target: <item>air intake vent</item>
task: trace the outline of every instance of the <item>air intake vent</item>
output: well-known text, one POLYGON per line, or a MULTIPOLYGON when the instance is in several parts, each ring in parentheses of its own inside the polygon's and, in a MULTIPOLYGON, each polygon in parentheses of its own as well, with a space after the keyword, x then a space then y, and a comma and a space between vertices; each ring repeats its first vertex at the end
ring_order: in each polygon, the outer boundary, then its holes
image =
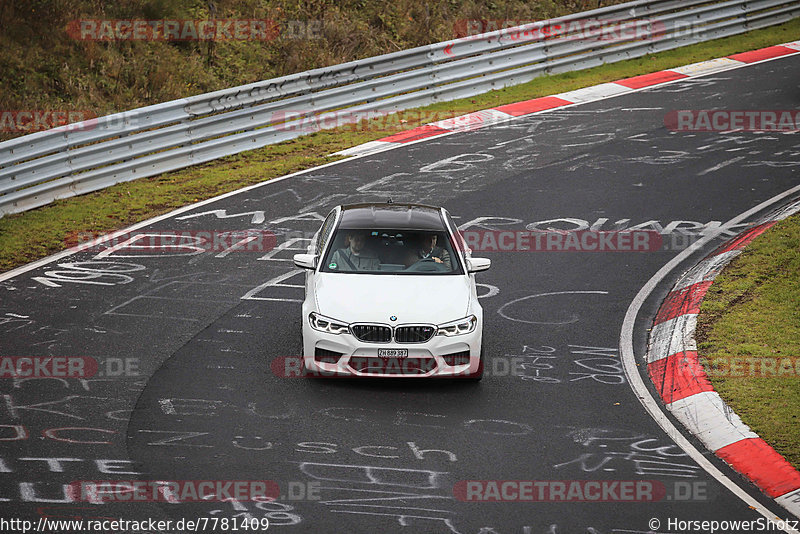
POLYGON ((359 357, 351 357, 348 364, 353 369, 360 372, 378 375, 420 375, 428 373, 436 368, 436 363, 434 359, 430 358, 403 358, 399 359, 393 358, 359 357))
POLYGON ((448 366, 464 365, 470 363, 470 350, 449 354, 442 356, 445 361, 448 366))
POLYGON ((314 359, 318 362, 334 364, 338 362, 342 355, 342 353, 316 347, 314 359))

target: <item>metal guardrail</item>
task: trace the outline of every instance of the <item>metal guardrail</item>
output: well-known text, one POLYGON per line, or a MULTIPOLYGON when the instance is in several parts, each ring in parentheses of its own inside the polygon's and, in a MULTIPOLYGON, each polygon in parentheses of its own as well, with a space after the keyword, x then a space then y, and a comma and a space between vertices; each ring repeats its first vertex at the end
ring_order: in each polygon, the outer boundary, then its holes
POLYGON ((688 45, 785 22, 800 15, 800 1, 762 0, 731 0, 713 3, 708 0, 639 0, 554 19, 429 45, 132 110, 25 136, 0 143, 0 216, 32 209, 59 199, 97 190, 122 182, 155 175, 308 134, 309 119, 321 128, 373 116, 474 95, 531 80, 540 75, 582 69, 688 45), (606 35, 585 35, 592 24, 615 28, 636 23, 636 30, 609 40, 606 35))

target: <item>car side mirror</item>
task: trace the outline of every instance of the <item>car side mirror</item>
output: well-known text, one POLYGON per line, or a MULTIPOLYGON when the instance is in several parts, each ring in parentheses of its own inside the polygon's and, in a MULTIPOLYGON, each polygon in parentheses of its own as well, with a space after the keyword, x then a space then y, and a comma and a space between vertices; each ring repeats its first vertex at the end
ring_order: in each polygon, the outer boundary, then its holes
POLYGON ((491 267, 491 260, 487 258, 468 258, 467 263, 468 273, 474 273, 479 272, 487 270, 491 267))
POLYGON ((296 266, 303 269, 307 269, 312 270, 316 268, 317 259, 317 255, 313 254, 295 254, 293 257, 293 261, 296 266))

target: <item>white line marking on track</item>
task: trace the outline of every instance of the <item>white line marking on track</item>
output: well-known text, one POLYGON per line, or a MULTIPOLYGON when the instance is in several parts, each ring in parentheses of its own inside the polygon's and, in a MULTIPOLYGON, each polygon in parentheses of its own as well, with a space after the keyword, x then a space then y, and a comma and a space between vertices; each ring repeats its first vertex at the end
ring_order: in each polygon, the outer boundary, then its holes
POLYGON ((712 172, 715 172, 729 165, 737 162, 745 158, 742 156, 738 156, 722 162, 718 164, 704 170, 699 173, 698 172, 698 176, 702 176, 712 172))
POLYGON ((534 321, 515 318, 508 315, 502 310, 511 305, 528 299, 548 296, 570 294, 608 294, 608 291, 594 290, 588 290, 586 291, 564 291, 543 293, 530 295, 509 301, 500 308, 497 313, 508 320, 531 324, 546 324, 553 325, 570 324, 578 321, 578 316, 573 314, 570 320, 564 321, 534 321))

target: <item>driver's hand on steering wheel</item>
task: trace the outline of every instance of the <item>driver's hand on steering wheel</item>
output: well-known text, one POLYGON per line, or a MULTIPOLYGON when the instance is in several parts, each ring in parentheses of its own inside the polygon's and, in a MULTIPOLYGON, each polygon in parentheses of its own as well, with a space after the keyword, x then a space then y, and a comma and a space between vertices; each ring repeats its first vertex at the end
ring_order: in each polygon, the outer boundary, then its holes
POLYGON ((439 258, 437 257, 433 257, 433 259, 435 262, 440 264, 444 262, 439 258))

